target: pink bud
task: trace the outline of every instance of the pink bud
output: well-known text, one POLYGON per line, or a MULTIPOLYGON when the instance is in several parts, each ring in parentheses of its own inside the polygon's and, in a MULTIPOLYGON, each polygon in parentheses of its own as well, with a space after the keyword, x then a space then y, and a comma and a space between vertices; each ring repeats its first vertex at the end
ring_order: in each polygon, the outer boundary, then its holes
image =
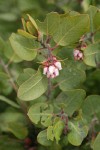
POLYGON ((83 55, 82 51, 75 49, 74 52, 74 58, 75 60, 79 60, 83 59, 83 55))
POLYGON ((80 51, 76 49, 74 49, 74 56, 77 56, 78 55, 80 51))
POLYGON ((58 59, 54 56, 53 55, 53 60, 57 60, 58 59))

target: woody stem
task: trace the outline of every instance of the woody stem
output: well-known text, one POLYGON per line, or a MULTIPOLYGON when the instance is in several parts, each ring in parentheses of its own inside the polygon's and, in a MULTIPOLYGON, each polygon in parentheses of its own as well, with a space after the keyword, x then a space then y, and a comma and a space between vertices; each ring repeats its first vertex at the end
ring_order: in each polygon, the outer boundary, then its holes
MULTIPOLYGON (((5 74, 6 72, 9 78, 9 81, 12 87, 15 91, 17 94, 18 89, 13 79, 12 75, 9 70, 8 67, 0 57, 0 63, 2 67, 5 72, 5 74)), ((27 105, 23 102, 18 99, 19 104, 21 109, 24 114, 29 125, 30 127, 31 125, 31 123, 27 115, 27 105)))

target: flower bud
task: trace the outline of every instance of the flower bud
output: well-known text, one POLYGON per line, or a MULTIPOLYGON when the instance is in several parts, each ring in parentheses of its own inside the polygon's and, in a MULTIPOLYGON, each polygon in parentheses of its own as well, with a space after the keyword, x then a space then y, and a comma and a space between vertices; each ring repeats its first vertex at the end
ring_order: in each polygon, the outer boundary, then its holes
POLYGON ((81 45, 81 50, 85 50, 87 46, 85 43, 81 45))
POLYGON ((78 50, 79 49, 74 49, 74 54, 73 52, 74 56, 74 59, 77 60, 82 60, 83 59, 83 55, 82 51, 78 50))
POLYGON ((74 51, 74 57, 78 57, 76 56, 78 55, 80 51, 76 49, 74 51))

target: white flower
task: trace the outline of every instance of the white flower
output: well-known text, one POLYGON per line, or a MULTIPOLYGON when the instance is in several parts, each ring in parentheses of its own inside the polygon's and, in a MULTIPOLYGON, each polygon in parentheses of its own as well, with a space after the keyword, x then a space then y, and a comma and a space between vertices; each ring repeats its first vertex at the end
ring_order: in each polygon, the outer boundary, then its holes
POLYGON ((81 53, 78 54, 80 59, 81 58, 83 57, 83 54, 81 53))
POLYGON ((58 76, 59 76, 59 70, 63 69, 62 68, 61 63, 58 61, 57 60, 55 56, 53 56, 53 61, 52 59, 50 63, 50 58, 48 58, 48 59, 45 63, 44 61, 44 65, 43 74, 47 76, 47 78, 54 78, 58 76))
POLYGON ((43 72, 44 75, 46 75, 48 70, 48 67, 44 67, 43 72))
POLYGON ((57 61, 57 62, 54 63, 54 64, 59 70, 63 70, 62 69, 61 63, 57 61))
POLYGON ((59 72, 58 68, 57 68, 53 65, 51 66, 50 66, 47 68, 45 68, 44 72, 47 76, 47 78, 56 78, 54 77, 59 76, 59 72))
POLYGON ((52 75, 55 69, 55 67, 53 66, 49 66, 49 73, 52 75))
POLYGON ((55 76, 59 76, 59 71, 56 67, 54 72, 55 76))
POLYGON ((53 73, 51 76, 51 78, 55 78, 56 77, 53 73))

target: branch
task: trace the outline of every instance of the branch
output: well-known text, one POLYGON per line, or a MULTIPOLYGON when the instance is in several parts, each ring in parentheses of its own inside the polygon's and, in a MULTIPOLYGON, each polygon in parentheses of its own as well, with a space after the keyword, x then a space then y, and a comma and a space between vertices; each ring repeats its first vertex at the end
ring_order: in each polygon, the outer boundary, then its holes
MULTIPOLYGON (((5 72, 7 73, 10 80, 9 79, 10 83, 17 94, 18 89, 15 83, 14 82, 14 81, 10 72, 8 69, 8 67, 0 57, 0 63, 2 66, 5 72)), ((30 127, 32 126, 30 125, 32 125, 30 120, 29 119, 27 115, 27 105, 23 102, 22 102, 18 99, 19 104, 22 110, 22 112, 23 112, 30 127)))
POLYGON ((16 84, 15 85, 13 78, 12 80, 12 76, 8 69, 7 64, 6 66, 4 62, 1 58, 0 60, 0 63, 2 66, 5 72, 7 73, 10 80, 9 81, 11 84, 16 93, 17 93, 17 89, 18 91, 16 84))
POLYGON ((51 92, 51 80, 52 79, 48 78, 48 87, 47 96, 47 100, 51 99, 50 98, 51 92))

